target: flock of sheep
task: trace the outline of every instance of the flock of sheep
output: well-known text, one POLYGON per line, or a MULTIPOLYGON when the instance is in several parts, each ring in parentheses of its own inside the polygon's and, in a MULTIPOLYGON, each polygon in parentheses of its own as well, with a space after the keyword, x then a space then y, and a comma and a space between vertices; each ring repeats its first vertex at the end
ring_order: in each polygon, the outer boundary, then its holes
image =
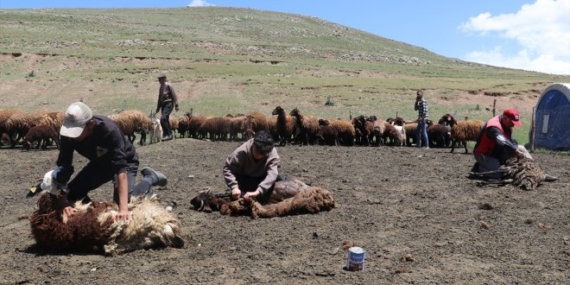
MULTIPOLYGON (((195 114, 191 111, 177 118, 171 115, 170 122, 173 130, 177 131, 181 138, 187 137, 215 141, 232 141, 249 139, 257 132, 263 130, 271 133, 280 145, 292 144, 307 145, 336 145, 349 146, 360 145, 364 146, 373 145, 413 146, 416 142, 416 133, 417 125, 415 121, 409 122, 399 117, 381 120, 374 116, 356 116, 348 120, 319 118, 303 113, 296 108, 288 112, 278 105, 269 116, 260 112, 222 116, 210 116, 195 114)), ((0 109, 0 124, 1 144, 14 148, 20 144, 24 149, 37 148, 45 148, 49 145, 58 144, 58 131, 63 121, 63 111, 43 111, 27 112, 15 109, 0 109)), ((484 123, 478 120, 467 120, 457 121, 447 113, 436 123, 429 121, 427 129, 431 147, 451 147, 452 153, 457 145, 462 144, 467 152, 466 141, 475 141, 484 123)), ((161 141, 162 131, 159 120, 138 110, 126 110, 110 116, 132 143, 140 133, 139 145, 161 141), (150 142, 146 141, 150 133, 150 142)))

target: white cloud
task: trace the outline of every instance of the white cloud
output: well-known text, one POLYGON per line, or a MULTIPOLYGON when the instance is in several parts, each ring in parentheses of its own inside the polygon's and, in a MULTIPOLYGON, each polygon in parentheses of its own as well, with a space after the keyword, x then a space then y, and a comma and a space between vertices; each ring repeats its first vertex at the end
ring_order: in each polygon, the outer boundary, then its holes
POLYGON ((517 13, 498 15, 494 16, 487 12, 471 18, 459 27, 463 32, 475 34, 482 37, 492 37, 496 35, 503 39, 517 42, 519 51, 509 52, 499 46, 490 50, 480 51, 473 51, 466 56, 466 60, 499 66, 550 73, 570 75, 570 0, 537 0, 532 4, 523 5, 517 13))
POLYGON ((216 6, 215 4, 211 4, 207 2, 204 0, 194 0, 186 7, 197 7, 212 6, 216 6))

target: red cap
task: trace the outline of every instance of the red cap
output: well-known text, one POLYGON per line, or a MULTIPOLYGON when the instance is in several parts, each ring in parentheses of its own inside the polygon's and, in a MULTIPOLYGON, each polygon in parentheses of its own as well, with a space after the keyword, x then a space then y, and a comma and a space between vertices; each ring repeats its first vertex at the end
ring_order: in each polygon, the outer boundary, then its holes
POLYGON ((521 121, 520 123, 519 113, 516 109, 512 108, 504 110, 503 115, 503 116, 508 118, 513 122, 515 126, 522 126, 521 121))

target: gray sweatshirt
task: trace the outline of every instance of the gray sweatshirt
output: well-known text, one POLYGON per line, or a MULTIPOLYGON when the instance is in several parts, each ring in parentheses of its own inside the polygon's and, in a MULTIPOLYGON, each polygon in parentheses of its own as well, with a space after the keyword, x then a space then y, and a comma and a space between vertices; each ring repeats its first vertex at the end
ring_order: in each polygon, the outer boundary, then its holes
POLYGON ((264 159, 257 161, 253 158, 252 150, 253 148, 253 139, 250 139, 237 148, 234 152, 227 157, 223 170, 223 174, 225 179, 226 185, 232 190, 238 187, 238 183, 236 179, 236 175, 245 175, 253 177, 261 177, 266 176, 264 180, 261 182, 256 190, 261 190, 262 195, 263 194, 272 187, 277 178, 278 172, 278 166, 280 162, 280 158, 275 148, 270 152, 268 156, 264 159))

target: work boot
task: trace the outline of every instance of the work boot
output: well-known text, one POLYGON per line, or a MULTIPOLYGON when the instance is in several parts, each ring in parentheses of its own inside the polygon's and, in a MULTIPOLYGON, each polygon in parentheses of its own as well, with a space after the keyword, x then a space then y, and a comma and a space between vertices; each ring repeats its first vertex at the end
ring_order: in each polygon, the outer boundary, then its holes
POLYGON ((558 177, 547 174, 545 174, 545 181, 548 182, 552 182, 557 180, 558 178, 558 177))
POLYGON ((160 172, 156 171, 149 167, 146 167, 141 170, 141 174, 145 177, 149 176, 152 180, 152 186, 166 186, 167 184, 167 177, 163 174, 160 172))

